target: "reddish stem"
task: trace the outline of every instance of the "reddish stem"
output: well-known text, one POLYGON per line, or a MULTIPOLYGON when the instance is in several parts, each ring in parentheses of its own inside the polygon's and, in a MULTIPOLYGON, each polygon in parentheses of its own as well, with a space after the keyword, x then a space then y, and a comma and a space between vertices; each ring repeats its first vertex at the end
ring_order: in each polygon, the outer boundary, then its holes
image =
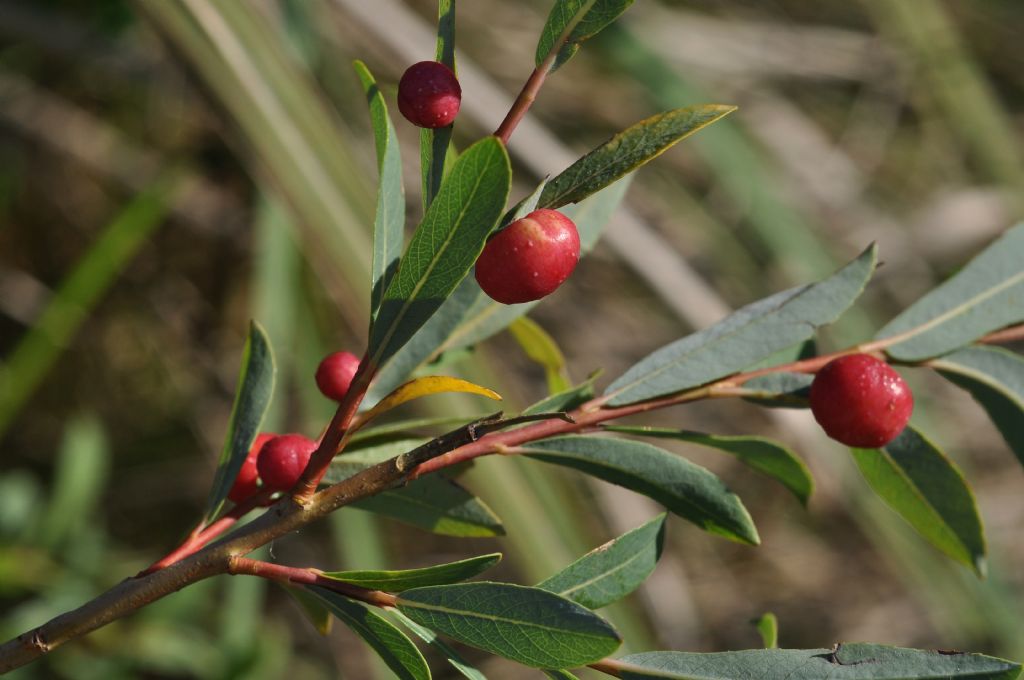
MULTIPOLYGON (((523 119, 535 100, 550 70, 554 58, 551 57, 535 69, 524 85, 512 106, 494 134, 506 147, 510 136, 519 123, 523 119)), ((553 56, 557 54, 557 50, 552 52, 553 56)))
POLYGON ((319 570, 308 568, 298 568, 236 556, 231 561, 228 568, 228 573, 234 575, 251 575, 277 581, 286 584, 315 585, 328 589, 354 599, 379 607, 396 607, 397 597, 384 591, 372 590, 324 577, 319 570))

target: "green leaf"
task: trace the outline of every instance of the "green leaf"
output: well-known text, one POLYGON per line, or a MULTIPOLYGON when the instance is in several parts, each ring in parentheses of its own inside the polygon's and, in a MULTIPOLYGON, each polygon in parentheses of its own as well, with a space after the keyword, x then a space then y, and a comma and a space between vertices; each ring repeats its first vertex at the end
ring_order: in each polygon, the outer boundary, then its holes
POLYGON ((737 436, 715 435, 678 429, 641 426, 609 426, 606 430, 640 436, 674 439, 717 449, 732 455, 748 466, 778 481, 793 493, 805 507, 813 489, 813 479, 805 463, 789 448, 768 438, 756 436, 737 436))
POLYGON ((413 236, 387 289, 379 312, 371 327, 369 345, 372 364, 379 365, 403 346, 455 290, 475 261, 502 212, 509 192, 511 173, 508 155, 503 145, 495 137, 488 137, 471 146, 458 160, 413 236))
POLYGON ((494 553, 445 564, 408 570, 360 570, 333 572, 323 572, 321 576, 366 588, 394 593, 418 587, 455 583, 475 576, 497 564, 501 559, 501 553, 494 553))
POLYGON ((284 589, 300 606, 307 618, 321 635, 328 635, 331 631, 333 619, 330 611, 324 602, 304 587, 281 585, 284 589))
POLYGON ((369 106, 378 162, 379 179, 374 227, 372 268, 371 313, 375 316, 381 304, 384 292, 397 267, 402 251, 405 214, 405 203, 400 152, 396 131, 390 118, 384 98, 373 77, 363 62, 355 61, 354 66, 367 98, 369 106))
POLYGON ((882 449, 851 449, 855 462, 873 490, 892 508, 914 527, 916 531, 948 556, 972 568, 981 576, 984 572, 985 538, 974 496, 958 468, 946 455, 909 425, 898 437, 882 449))
POLYGON ((524 316, 513 321, 509 326, 509 330, 517 342, 530 359, 544 368, 549 393, 558 393, 570 388, 571 384, 568 374, 564 355, 553 338, 539 325, 539 324, 524 316))
POLYGON ((668 111, 648 118, 619 133, 575 162, 568 168, 547 183, 539 202, 540 207, 553 209, 579 201, 607 186, 658 156, 681 140, 734 111, 736 107, 720 105, 702 105, 668 111))
POLYGON ((601 374, 601 370, 592 373, 583 383, 562 392, 554 394, 532 405, 523 411, 523 415, 530 415, 553 412, 570 411, 594 398, 595 392, 594 382, 601 374))
POLYGON ((419 650, 404 633, 381 616, 360 603, 348 599, 334 592, 314 586, 307 588, 324 602, 333 614, 366 642, 401 680, 430 680, 431 674, 426 662, 419 650))
POLYGON ((243 350, 242 365, 226 436, 208 502, 205 518, 208 523, 220 510, 247 456, 269 406, 274 386, 275 364, 269 339, 260 325, 252 321, 247 340, 243 350))
POLYGON ((588 610, 566 599, 540 589, 502 583, 476 582, 471 583, 420 588, 404 592, 398 598, 397 605, 400 611, 416 622, 464 643, 532 667, 543 668, 580 666, 603 658, 618 648, 621 639, 610 625, 588 610))
POLYGON ((397 421, 371 427, 364 428, 353 434, 345 451, 346 456, 358 446, 367 445, 368 442, 381 442, 385 440, 406 439, 415 439, 424 442, 422 430, 448 426, 464 423, 474 416, 445 416, 418 418, 397 421))
POLYGON ((775 408, 808 408, 810 386, 815 376, 801 373, 780 372, 756 377, 744 383, 740 389, 742 398, 764 406, 775 408))
POLYGON ((1023 223, 1008 231, 972 260, 954 276, 927 294, 882 328, 876 336, 880 339, 899 336, 902 340, 885 351, 894 358, 904 361, 917 361, 937 356, 964 346, 987 333, 1024 320, 1024 227, 1023 223))
POLYGON ((1020 665, 990 656, 957 652, 915 650, 864 643, 842 643, 831 649, 792 650, 786 649, 749 650, 717 653, 650 652, 626 656, 618 660, 623 680, 640 680, 652 678, 671 680, 823 680, 950 680, 957 678, 976 680, 1012 680, 1018 677, 1020 665))
POLYGON ((768 649, 778 648, 778 620, 774 613, 767 612, 751 622, 756 628, 762 639, 763 646, 768 649))
POLYGON ((969 392, 985 410, 1019 460, 1024 465, 1024 358, 1005 349, 990 347, 969 347, 930 361, 929 365, 950 381, 969 392))
POLYGON ((395 609, 388 612, 389 615, 394 617, 415 634, 439 651, 461 675, 472 680, 486 680, 485 676, 478 670, 466 662, 459 653, 446 643, 433 631, 420 625, 395 609))
POLYGON ((612 22, 633 4, 633 0, 556 0, 544 26, 537 46, 535 59, 536 67, 541 68, 552 52, 558 50, 549 72, 555 71, 575 55, 581 43, 595 35, 612 22))
POLYGON ((661 449, 642 442, 607 437, 571 436, 530 443, 518 449, 531 458, 576 469, 596 477, 643 494, 661 503, 672 512, 712 533, 745 543, 758 544, 759 540, 756 529, 746 509, 738 497, 730 491, 718 477, 704 468, 661 449))
POLYGON ((819 327, 837 319, 859 296, 874 270, 877 250, 873 244, 862 255, 822 282, 781 292, 742 308, 713 326, 672 343, 654 352, 635 365, 606 389, 609 405, 618 406, 678 392, 734 373, 773 353, 811 337, 819 327))
MULTIPOLYGON (((440 128, 433 129, 425 128, 420 131, 422 187, 422 204, 425 213, 439 190, 448 169, 448 159, 453 133, 453 124, 440 128)), ((448 66, 452 72, 456 72, 454 48, 455 44, 455 0, 438 0, 438 22, 435 60, 448 66)))
POLYGON ((595 549, 536 586, 570 599, 590 609, 596 609, 615 602, 635 590, 653 571, 660 556, 663 545, 666 515, 662 514, 648 522, 595 549))

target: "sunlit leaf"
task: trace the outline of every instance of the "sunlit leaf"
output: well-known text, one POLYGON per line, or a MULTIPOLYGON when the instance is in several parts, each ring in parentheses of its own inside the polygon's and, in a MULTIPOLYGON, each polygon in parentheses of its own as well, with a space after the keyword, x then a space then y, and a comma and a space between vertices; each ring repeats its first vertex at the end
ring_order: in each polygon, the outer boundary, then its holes
POLYGON ((598 478, 627 488, 652 498, 674 513, 710 532, 741 542, 757 545, 759 538, 751 518, 739 498, 728 489, 720 479, 708 470, 671 453, 642 442, 606 437, 572 436, 548 439, 524 445, 518 449, 531 458, 576 469, 598 478))
POLYGON ((653 571, 660 556, 663 544, 666 514, 662 514, 646 523, 593 550, 536 586, 570 599, 590 609, 596 609, 615 602, 635 590, 653 571))
POLYGON ((523 316, 513 321, 509 326, 509 330, 517 342, 529 358, 544 368, 549 393, 562 392, 571 386, 566 367, 565 358, 554 339, 538 324, 527 317, 523 316))
POLYGON ((909 425, 897 438, 881 449, 851 449, 855 462, 873 490, 921 535, 947 555, 983 574, 986 550, 984 533, 974 496, 960 470, 945 454, 909 425))
POLYGON ((672 343, 652 353, 635 365, 606 389, 610 405, 617 406, 678 392, 734 373, 773 353, 811 337, 819 327, 837 319, 860 295, 875 268, 876 248, 872 246, 856 259, 828 278, 818 283, 787 290, 744 307, 713 326, 672 343))
POLYGON ((323 572, 321 576, 366 588, 395 593, 418 587, 455 583, 475 576, 492 567, 501 560, 501 553, 492 553, 455 562, 428 567, 404 570, 357 570, 334 572, 323 572))
POLYGON ((412 400, 431 395, 442 393, 457 392, 475 394, 487 397, 494 400, 501 400, 501 396, 492 390, 461 379, 447 376, 427 376, 414 379, 400 386, 378 403, 369 411, 357 416, 357 426, 361 427, 382 414, 412 400))
POLYGON ((1024 223, 1011 229, 973 259, 954 276, 928 293, 881 329, 877 338, 901 337, 901 341, 885 349, 889 355, 902 361, 917 361, 937 356, 964 346, 987 333, 1024 320, 1024 223))
POLYGON ((774 613, 767 612, 753 621, 752 622, 762 639, 763 646, 767 649, 773 649, 778 647, 778 620, 774 613))
POLYGON ((243 352, 241 372, 224 443, 207 506, 206 521, 216 516, 223 504, 246 458, 270 403, 274 385, 275 364, 268 337, 258 323, 252 322, 243 352))
POLYGON ((532 667, 543 668, 580 666, 603 658, 619 647, 620 640, 614 629, 602 619, 580 605, 541 589, 502 583, 476 582, 414 589, 400 594, 397 604, 400 611, 418 623, 467 644, 532 667))
POLYGON ((616 19, 632 4, 635 0, 556 0, 543 28, 537 47, 535 58, 536 66, 540 67, 553 51, 558 50, 550 71, 556 70, 574 56, 582 42, 592 37, 616 19))

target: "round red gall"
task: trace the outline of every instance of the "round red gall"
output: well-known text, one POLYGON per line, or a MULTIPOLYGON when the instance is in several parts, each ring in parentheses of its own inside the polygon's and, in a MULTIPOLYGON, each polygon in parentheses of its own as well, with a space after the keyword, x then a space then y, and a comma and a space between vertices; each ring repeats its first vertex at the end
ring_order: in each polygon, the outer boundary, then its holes
POLYGON ((820 370, 811 385, 810 402, 813 415, 828 436, 848 446, 862 448, 878 448, 895 439, 903 430, 910 418, 913 410, 913 395, 901 376, 885 362, 864 354, 853 354, 836 358, 820 370))
POLYGON ((461 88, 455 74, 444 64, 434 61, 421 61, 409 67, 400 80, 398 90, 398 107, 403 116, 416 126, 427 128, 436 128, 445 127, 452 124, 458 114, 461 102, 461 88))
POLYGON ((360 359, 352 353, 342 351, 327 355, 319 364, 315 374, 316 384, 323 395, 335 401, 342 401, 347 393, 360 364, 360 359))
POLYGON ((475 277, 480 286, 493 300, 506 304, 522 303, 541 299, 554 291, 569 277, 578 262, 580 250, 580 240, 575 224, 560 212, 548 209, 538 209, 501 230, 488 241, 476 264, 475 277))
POLYGON ((257 468, 265 489, 276 491, 286 491, 292 488, 298 480, 318 445, 315 441, 298 434, 285 434, 273 438, 264 444, 257 457, 257 468))
POLYGON ((273 433, 259 433, 255 439, 228 495, 229 499, 236 504, 246 500, 257 492, 259 487, 259 476, 257 466, 257 457, 263 445, 277 435, 273 433))

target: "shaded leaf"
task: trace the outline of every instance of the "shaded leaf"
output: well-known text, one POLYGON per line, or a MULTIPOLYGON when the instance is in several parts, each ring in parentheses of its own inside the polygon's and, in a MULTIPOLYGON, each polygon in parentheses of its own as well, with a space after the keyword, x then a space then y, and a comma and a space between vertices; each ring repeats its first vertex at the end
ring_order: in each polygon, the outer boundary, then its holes
POLYGON ((322 600, 333 614, 366 642, 380 657, 391 670, 402 680, 430 680, 431 674, 426 662, 419 650, 404 633, 381 616, 362 604, 348 599, 334 592, 315 586, 307 586, 308 590, 322 600))
POLYGON ((543 413, 571 411, 586 402, 594 398, 595 394, 594 382, 602 374, 599 370, 591 374, 583 383, 564 391, 550 396, 532 405, 523 411, 523 415, 529 415, 543 413))
POLYGON ((387 289, 379 312, 371 327, 369 352, 373 365, 379 365, 403 346, 455 290, 475 261, 502 212, 510 189, 511 171, 505 147, 495 137, 487 137, 473 145, 460 156, 412 238, 387 289))
POLYGON ((346 457, 359 446, 365 445, 369 442, 380 442, 384 440, 405 439, 422 439, 422 430, 459 424, 480 416, 463 416, 445 416, 416 418, 387 423, 373 427, 364 428, 353 434, 345 451, 346 457))
POLYGON ((457 392, 475 394, 487 397, 494 400, 502 400, 501 396, 492 390, 461 379, 447 376, 426 376, 414 379, 400 386, 378 403, 369 411, 357 416, 357 423, 356 427, 360 427, 386 412, 412 400, 430 395, 449 392, 457 392))
POLYGON ((1004 349, 992 347, 969 347, 930 361, 929 365, 938 370, 941 375, 960 387, 968 391, 984 409, 1022 464, 1024 464, 1024 357, 1004 349))
POLYGON ((322 572, 322 576, 365 588, 395 593, 412 588, 453 583, 473 577, 492 567, 501 560, 501 553, 493 553, 450 563, 428 567, 404 570, 357 570, 334 572, 322 572))
POLYGON ((705 468, 646 443, 609 437, 571 436, 533 442, 518 449, 531 458, 576 469, 596 477, 643 494, 663 504, 667 509, 712 533, 742 542, 756 545, 759 541, 753 522, 739 498, 729 490, 719 478, 705 468))
POLYGON ((555 209, 570 203, 575 203, 604 188, 656 157, 683 139, 732 112, 737 107, 720 105, 702 105, 668 111, 643 120, 619 133, 578 160, 547 183, 539 202, 539 207, 555 209))
MULTIPOLYGON (((438 192, 445 176, 450 167, 449 156, 453 131, 453 124, 439 128, 423 128, 420 132, 422 187, 422 205, 425 212, 438 192)), ((452 72, 456 72, 454 48, 455 44, 455 0, 438 0, 438 21, 435 60, 446 65, 452 72)))
POLYGON ((207 503, 206 522, 215 517, 220 510, 246 458, 259 429, 271 400, 274 385, 275 363, 269 339, 259 324, 252 322, 243 351, 241 372, 224 443, 210 495, 207 503))
POLYGON ((955 652, 914 650, 864 643, 843 643, 832 649, 814 649, 806 650, 772 649, 713 653, 649 652, 621 657, 621 677, 627 680, 658 678, 669 680, 823 680, 950 680, 957 678, 976 680, 1011 680, 1017 677, 1020 669, 1018 664, 988 656, 955 652))
POLYGON ((549 393, 558 393, 570 388, 571 384, 566 367, 565 358, 554 339, 538 324, 527 317, 523 316, 516 319, 509 325, 508 329, 529 358, 544 368, 549 393))
POLYGON ((909 425, 897 438, 881 449, 851 449, 855 462, 872 489, 893 509, 913 526, 916 531, 948 556, 972 568, 980 575, 984 573, 985 538, 974 496, 957 466, 931 442, 909 425))
POLYGON ((763 646, 768 649, 778 648, 778 624, 777 617, 771 611, 766 613, 752 621, 762 639, 763 646))
POLYGON ((325 636, 329 634, 332 628, 333 619, 330 611, 322 600, 308 591, 305 587, 282 586, 285 590, 299 605, 305 615, 319 633, 325 636))
POLYGON ((609 426, 606 430, 640 436, 674 439, 717 449, 733 455, 746 465, 778 481, 793 493, 805 507, 813 489, 813 479, 805 463, 789 448, 768 438, 756 436, 737 436, 715 435, 683 430, 642 426, 609 426))
POLYGON ((380 306, 384 293, 401 257, 405 214, 405 202, 401 171, 402 166, 397 135, 388 113, 387 106, 374 78, 363 62, 356 60, 354 66, 368 100, 378 162, 379 178, 373 236, 371 315, 375 316, 380 306))
POLYGON ((1024 223, 1008 231, 973 259, 954 276, 927 294, 882 328, 877 335, 879 339, 899 336, 904 339, 885 350, 891 357, 905 361, 917 361, 940 355, 966 345, 987 333, 1024 320, 1024 237, 1024 223))
POLYGON ((580 666, 603 658, 619 647, 620 640, 614 629, 598 616, 571 601, 540 589, 501 583, 477 582, 413 589, 400 594, 397 603, 399 610, 415 622, 467 644, 529 666, 541 668, 580 666))
POLYGON ((635 0, 556 0, 543 28, 536 50, 535 63, 539 69, 553 51, 558 51, 549 71, 556 70, 574 56, 582 42, 594 36, 618 17, 632 4, 635 0))
POLYGON ((461 675, 472 680, 486 680, 485 676, 478 670, 466 662, 458 652, 445 642, 433 631, 420 625, 406 616, 396 609, 388 611, 389 616, 396 617, 403 625, 440 652, 461 675))
POLYGON ((674 393, 730 375, 763 358, 812 336, 817 328, 837 319, 859 296, 874 270, 876 261, 876 249, 874 244, 856 259, 822 282, 781 292, 742 308, 718 323, 657 350, 635 365, 606 389, 610 405, 617 406, 674 393))
POLYGON ((739 390, 743 398, 763 406, 775 408, 809 408, 809 400, 810 386, 814 379, 814 375, 786 372, 782 372, 759 376, 745 382, 739 390))
POLYGON ((570 599, 590 609, 596 609, 615 602, 635 590, 653 571, 660 556, 663 544, 666 514, 661 514, 643 525, 624 534, 590 552, 536 586, 570 599))

